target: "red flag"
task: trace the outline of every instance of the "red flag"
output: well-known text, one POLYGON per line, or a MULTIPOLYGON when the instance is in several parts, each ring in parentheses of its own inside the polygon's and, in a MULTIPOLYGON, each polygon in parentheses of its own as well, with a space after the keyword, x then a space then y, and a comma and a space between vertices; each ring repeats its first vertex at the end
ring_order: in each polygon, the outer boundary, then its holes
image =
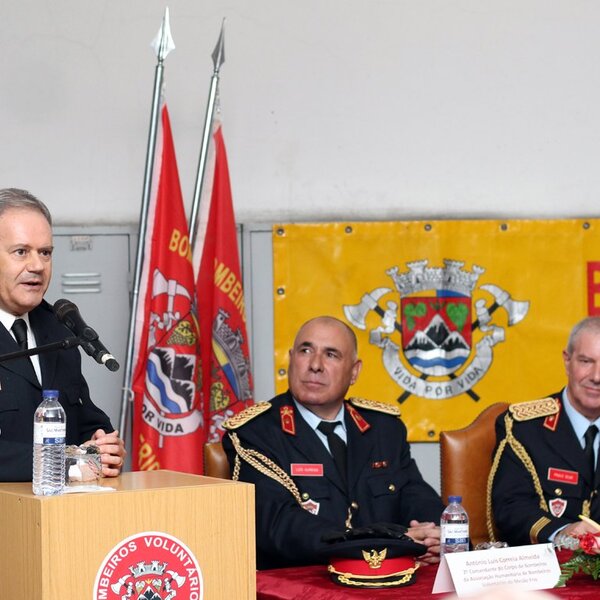
POLYGON ((194 310, 194 278, 189 241, 187 220, 185 215, 167 107, 163 105, 161 115, 162 131, 158 132, 152 197, 150 201, 147 234, 136 324, 135 349, 138 354, 134 361, 133 381, 134 405, 132 452, 132 465, 135 470, 167 469, 200 474, 203 468, 202 448, 205 441, 205 431, 198 382, 200 370, 198 355, 198 325, 194 310))
POLYGON ((211 401, 204 403, 205 419, 209 426, 208 441, 217 441, 221 439, 223 421, 252 403, 252 383, 245 320, 245 309, 235 222, 226 153, 220 124, 217 124, 214 136, 214 176, 212 191, 207 191, 205 198, 210 198, 210 206, 203 200, 197 247, 202 252, 197 285, 197 295, 201 340, 201 355, 203 368, 203 397, 211 401))

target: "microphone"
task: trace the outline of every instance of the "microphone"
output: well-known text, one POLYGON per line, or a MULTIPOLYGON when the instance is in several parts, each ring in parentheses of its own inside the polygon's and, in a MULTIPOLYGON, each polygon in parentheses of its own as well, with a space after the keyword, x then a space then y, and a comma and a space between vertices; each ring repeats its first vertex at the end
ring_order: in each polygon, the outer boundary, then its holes
POLYGON ((59 321, 74 333, 79 338, 81 346, 85 352, 100 364, 104 364, 110 371, 117 371, 119 368, 119 363, 100 341, 97 332, 87 325, 81 316, 78 308, 74 303, 66 299, 58 299, 52 307, 59 321))

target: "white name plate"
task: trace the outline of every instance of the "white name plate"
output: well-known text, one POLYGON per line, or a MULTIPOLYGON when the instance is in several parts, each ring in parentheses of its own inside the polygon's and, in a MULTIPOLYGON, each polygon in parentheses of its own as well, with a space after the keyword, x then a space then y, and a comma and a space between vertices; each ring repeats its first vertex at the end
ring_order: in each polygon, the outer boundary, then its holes
POLYGON ((511 585, 523 590, 537 590, 553 588, 557 583, 560 576, 560 568, 553 545, 549 543, 533 545, 446 554, 440 562, 432 593, 438 593, 455 591, 459 597, 477 592, 490 587, 511 585))

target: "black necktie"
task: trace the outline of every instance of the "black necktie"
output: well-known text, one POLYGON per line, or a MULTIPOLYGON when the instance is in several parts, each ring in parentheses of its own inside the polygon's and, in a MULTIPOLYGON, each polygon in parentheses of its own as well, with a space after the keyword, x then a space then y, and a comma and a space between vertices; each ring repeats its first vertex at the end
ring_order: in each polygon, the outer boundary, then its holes
MULTIPOLYGON (((19 318, 14 321, 11 330, 15 337, 17 343, 20 349, 24 350, 28 349, 27 332, 28 331, 27 324, 23 319, 19 318)), ((30 356, 26 356, 22 358, 24 358, 27 362, 30 368, 31 368, 31 372, 34 378, 37 379, 37 375, 34 368, 30 356)))
POLYGON ((585 459, 589 469, 589 473, 591 474, 591 481, 594 481, 595 467, 595 457, 593 444, 597 433, 598 433, 598 429, 596 425, 590 425, 584 435, 585 443, 584 451, 585 459))
POLYGON ((340 421, 331 422, 327 421, 321 421, 317 428, 326 436, 331 454, 332 454, 336 466, 344 481, 346 481, 347 461, 347 448, 345 443, 340 436, 334 433, 336 426, 341 424, 340 421))
POLYGON ((20 349, 24 350, 28 348, 27 335, 27 325, 24 319, 19 318, 14 321, 11 330, 13 333, 20 349))

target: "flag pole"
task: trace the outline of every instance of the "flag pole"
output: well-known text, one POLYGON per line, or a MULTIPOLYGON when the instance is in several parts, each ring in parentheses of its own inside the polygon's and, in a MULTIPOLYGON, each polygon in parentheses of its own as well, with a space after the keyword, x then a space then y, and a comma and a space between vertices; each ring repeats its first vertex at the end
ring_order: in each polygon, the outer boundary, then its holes
POLYGON ((220 69, 225 60, 224 47, 224 27, 225 19, 223 19, 218 40, 212 54, 214 69, 211 80, 201 147, 190 217, 190 248, 193 250, 195 246, 197 235, 197 219, 205 173, 208 150, 213 121, 219 81, 220 69))
POLYGON ((133 284, 126 356, 124 370, 124 381, 122 395, 119 428, 121 438, 126 439, 129 413, 133 397, 132 388, 132 376, 134 347, 135 325, 139 296, 139 291, 144 255, 143 257, 152 180, 157 129, 164 69, 164 61, 169 52, 175 48, 170 29, 169 18, 169 10, 166 6, 161 26, 157 35, 152 44, 157 55, 148 139, 144 175, 143 188, 138 235, 138 242, 133 284))

